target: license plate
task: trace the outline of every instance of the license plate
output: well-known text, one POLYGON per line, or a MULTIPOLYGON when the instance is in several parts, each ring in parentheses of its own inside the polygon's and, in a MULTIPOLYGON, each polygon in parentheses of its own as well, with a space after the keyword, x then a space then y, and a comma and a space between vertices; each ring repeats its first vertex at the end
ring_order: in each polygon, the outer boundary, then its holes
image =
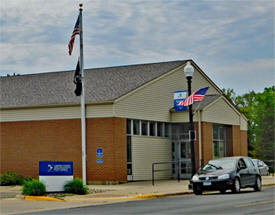
POLYGON ((203 186, 211 186, 211 181, 204 181, 203 184, 203 186))

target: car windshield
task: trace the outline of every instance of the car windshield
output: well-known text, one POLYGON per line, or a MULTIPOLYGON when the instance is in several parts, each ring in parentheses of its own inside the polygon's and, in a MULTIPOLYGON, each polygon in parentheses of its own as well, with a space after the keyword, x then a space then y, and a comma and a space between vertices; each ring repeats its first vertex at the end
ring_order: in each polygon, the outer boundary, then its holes
POLYGON ((209 171, 213 171, 221 169, 232 170, 235 168, 236 164, 236 160, 234 159, 227 158, 229 159, 227 159, 223 158, 225 159, 210 160, 202 169, 202 170, 209 171))
POLYGON ((257 165, 258 161, 259 160, 252 159, 252 160, 255 165, 257 165))

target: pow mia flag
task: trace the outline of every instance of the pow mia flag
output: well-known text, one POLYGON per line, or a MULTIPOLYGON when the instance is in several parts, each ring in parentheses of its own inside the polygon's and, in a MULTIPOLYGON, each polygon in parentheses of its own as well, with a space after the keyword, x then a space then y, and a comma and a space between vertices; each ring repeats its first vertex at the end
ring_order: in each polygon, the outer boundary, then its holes
POLYGON ((74 83, 76 86, 76 88, 74 92, 76 96, 80 96, 82 92, 82 84, 80 71, 79 60, 78 61, 77 66, 75 72, 74 79, 74 83))

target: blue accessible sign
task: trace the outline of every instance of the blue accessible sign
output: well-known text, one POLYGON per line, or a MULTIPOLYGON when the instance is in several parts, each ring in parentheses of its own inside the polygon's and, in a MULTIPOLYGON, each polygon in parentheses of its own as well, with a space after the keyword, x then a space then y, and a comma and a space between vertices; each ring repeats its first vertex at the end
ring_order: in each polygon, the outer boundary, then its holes
POLYGON ((101 148, 97 148, 97 163, 103 163, 103 149, 101 148))
POLYGON ((39 161, 39 175, 42 176, 56 176, 73 175, 73 162, 69 161, 39 161))

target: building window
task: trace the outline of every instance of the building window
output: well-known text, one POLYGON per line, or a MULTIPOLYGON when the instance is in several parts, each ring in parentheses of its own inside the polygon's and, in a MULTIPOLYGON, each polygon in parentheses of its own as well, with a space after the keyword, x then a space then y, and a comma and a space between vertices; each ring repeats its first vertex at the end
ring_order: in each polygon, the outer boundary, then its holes
POLYGON ((127 119, 127 134, 131 134, 131 120, 129 119, 127 119))
POLYGON ((157 136, 160 137, 164 137, 164 123, 162 122, 157 122, 157 136))
POLYGON ((132 175, 132 147, 131 136, 127 136, 127 175, 132 175))
POLYGON ((169 123, 165 123, 165 137, 169 137, 171 134, 170 124, 169 123))
POLYGON ((171 133, 171 126, 169 123, 159 122, 147 121, 143 120, 131 119, 127 119, 127 135, 140 135, 145 136, 164 137, 170 137, 171 133))
POLYGON ((226 127, 222 125, 218 124, 213 124, 213 150, 214 158, 226 157, 226 127))
POLYGON ((149 123, 150 129, 150 136, 156 136, 156 126, 155 122, 151 122, 149 123))
POLYGON ((140 121, 138 120, 133 120, 133 134, 136 135, 140 135, 140 126, 139 125, 140 121))
POLYGON ((144 135, 148 136, 148 122, 146 121, 141 121, 141 123, 142 135, 144 135))

